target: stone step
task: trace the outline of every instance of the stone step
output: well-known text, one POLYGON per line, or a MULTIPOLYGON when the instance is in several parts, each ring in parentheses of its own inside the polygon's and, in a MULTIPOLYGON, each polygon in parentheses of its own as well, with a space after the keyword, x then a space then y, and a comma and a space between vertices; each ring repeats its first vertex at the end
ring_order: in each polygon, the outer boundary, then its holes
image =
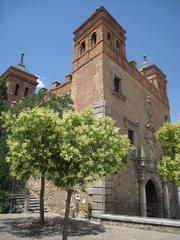
MULTIPOLYGON (((40 210, 39 196, 37 194, 37 197, 34 193, 30 192, 29 197, 29 212, 34 212, 32 213, 37 212, 37 214, 40 210)), ((21 192, 14 194, 14 196, 17 200, 19 204, 19 206, 21 209, 21 211, 24 207, 25 203, 25 194, 24 192, 21 192)), ((47 206, 46 208, 46 204, 45 202, 44 210, 45 212, 49 212, 47 206)))
POLYGON ((148 229, 159 231, 172 232, 180 233, 180 220, 176 220, 161 218, 152 218, 148 217, 130 216, 120 215, 110 214, 101 214, 103 215, 93 217, 100 219, 103 224, 104 221, 104 223, 120 225, 137 228, 148 229))

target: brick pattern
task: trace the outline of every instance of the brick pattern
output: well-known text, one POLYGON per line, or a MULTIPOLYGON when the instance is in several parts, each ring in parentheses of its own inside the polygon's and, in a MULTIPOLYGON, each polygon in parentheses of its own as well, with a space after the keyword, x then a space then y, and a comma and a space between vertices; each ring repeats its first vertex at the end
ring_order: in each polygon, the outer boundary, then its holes
POLYGON ((28 88, 27 96, 30 96, 35 90, 36 85, 37 87, 37 77, 36 76, 25 72, 18 69, 14 67, 10 67, 0 76, 0 80, 3 79, 7 80, 6 81, 8 97, 8 101, 11 102, 19 102, 25 95, 25 88, 28 88), (20 85, 19 86, 18 92, 16 96, 15 94, 16 84, 20 85))

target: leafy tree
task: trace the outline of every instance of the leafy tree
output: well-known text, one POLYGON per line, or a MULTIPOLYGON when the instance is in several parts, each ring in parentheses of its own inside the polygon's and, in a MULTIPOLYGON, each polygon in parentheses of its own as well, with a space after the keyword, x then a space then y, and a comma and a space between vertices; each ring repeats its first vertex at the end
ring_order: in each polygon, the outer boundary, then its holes
POLYGON ((7 91, 6 82, 6 78, 2 78, 1 80, 0 78, 0 99, 2 105, 2 100, 7 100, 7 91))
POLYGON ((164 156, 162 160, 160 162, 158 166, 158 169, 163 177, 168 181, 174 183, 179 186, 180 186, 180 123, 172 124, 174 123, 166 123, 157 131, 156 136, 161 146, 164 151, 164 156))
POLYGON ((7 141, 9 149, 7 161, 10 165, 12 175, 19 179, 29 179, 30 176, 37 176, 41 175, 40 205, 40 221, 43 225, 44 221, 44 199, 45 177, 50 166, 53 166, 53 161, 57 154, 59 154, 59 143, 61 143, 61 137, 59 129, 60 121, 59 114, 47 108, 40 107, 35 107, 35 108, 21 112, 17 118, 16 115, 6 114, 4 115, 7 129, 8 129, 8 139, 7 141))
POLYGON ((0 212, 3 213, 7 212, 8 210, 8 203, 9 195, 11 191, 14 179, 11 175, 10 172, 9 168, 9 164, 5 161, 5 158, 7 151, 6 137, 7 138, 6 132, 4 126, 3 127, 4 122, 2 118, 2 112, 7 111, 10 107, 6 100, 7 100, 7 96, 6 79, 4 78, 2 79, 1 77, 0 82, 0 212))
POLYGON ((47 107, 54 110, 54 111, 58 112, 60 117, 62 116, 64 110, 68 109, 73 109, 72 104, 73 106, 73 103, 69 95, 59 96, 56 95, 50 92, 47 92, 43 90, 41 90, 37 93, 33 93, 32 95, 22 99, 19 103, 11 108, 11 112, 12 112, 18 115, 21 112, 26 109, 31 109, 35 107, 47 107))
MULTIPOLYGON (((58 116, 62 117, 63 111, 65 110, 72 109, 72 102, 71 98, 67 95, 60 97, 53 94, 51 92, 39 91, 39 93, 35 93, 28 97, 21 100, 19 104, 13 106, 4 101, 3 106, 6 106, 6 108, 3 108, 3 111, 11 113, 9 117, 8 121, 12 121, 12 123, 13 123, 17 116, 23 111, 28 109, 32 109, 38 106, 43 107, 45 107, 49 109, 52 109, 57 112, 58 116)), ((4 159, 6 158, 8 147, 6 143, 7 133, 4 128, 4 130, 2 136, 3 140, 3 144, 1 144, 0 149, 2 154, 1 155, 0 160, 1 158, 6 167, 7 165, 9 168, 9 163, 7 164, 4 159)), ((43 176, 41 179, 41 188, 42 190, 40 196, 40 215, 41 221, 43 224, 44 218, 44 196, 43 187, 45 183, 44 178, 43 176)), ((29 174, 25 174, 25 178, 28 179, 29 174)), ((36 161, 38 161, 37 158, 36 161)))
POLYGON ((75 112, 69 113, 62 118, 60 129, 61 133, 60 156, 57 153, 54 164, 49 170, 49 177, 55 184, 57 186, 67 191, 67 197, 63 233, 63 240, 67 240, 67 231, 69 214, 71 197, 76 188, 83 189, 90 183, 97 180, 97 179, 107 175, 111 175, 121 170, 127 161, 128 154, 131 148, 128 138, 119 134, 119 129, 114 126, 114 122, 109 117, 100 118, 96 118, 90 110, 82 113, 75 112))

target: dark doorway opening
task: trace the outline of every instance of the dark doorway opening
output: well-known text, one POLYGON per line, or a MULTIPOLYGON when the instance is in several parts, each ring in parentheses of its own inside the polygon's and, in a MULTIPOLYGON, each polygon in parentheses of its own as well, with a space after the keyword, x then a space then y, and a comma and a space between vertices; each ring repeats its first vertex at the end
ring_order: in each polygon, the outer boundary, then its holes
POLYGON ((159 207, 157 193, 154 183, 150 180, 149 180, 146 185, 146 194, 147 210, 147 216, 150 217, 159 217, 158 211, 159 213, 159 207))
POLYGON ((134 145, 134 131, 130 129, 128 129, 128 137, 132 145, 134 145))

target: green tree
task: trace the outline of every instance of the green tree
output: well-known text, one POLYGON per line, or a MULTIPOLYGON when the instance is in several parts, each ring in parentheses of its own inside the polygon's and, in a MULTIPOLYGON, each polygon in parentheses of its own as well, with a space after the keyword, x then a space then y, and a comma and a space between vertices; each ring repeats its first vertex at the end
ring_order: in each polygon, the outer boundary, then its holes
POLYGON ((67 240, 67 233, 71 196, 72 194, 77 188, 82 189, 86 188, 87 184, 96 181, 97 179, 107 175, 111 175, 120 171, 127 162, 129 152, 131 148, 130 143, 127 136, 123 136, 119 134, 119 129, 114 126, 114 122, 109 117, 96 118, 90 110, 82 113, 75 112, 69 113, 62 119, 60 128, 61 134, 60 155, 56 155, 57 157, 55 162, 49 170, 49 177, 55 184, 57 186, 67 191, 67 196, 65 214, 63 232, 63 240, 67 240))
MULTIPOLYGON (((69 95, 61 96, 61 97, 51 93, 52 92, 40 91, 38 93, 34 93, 30 96, 22 99, 18 104, 12 105, 7 102, 7 95, 5 81, 1 82, 0 95, 0 143, 1 141, 0 148, 0 163, 1 167, 0 172, 0 185, 6 186, 9 190, 11 185, 14 180, 11 175, 9 170, 9 162, 8 164, 5 160, 8 151, 8 147, 6 143, 7 135, 6 129, 4 127, 4 120, 1 118, 2 112, 8 112, 17 116, 23 111, 27 109, 32 109, 35 107, 39 106, 48 108, 52 109, 57 112, 60 117, 62 117, 63 111, 66 110, 73 109, 72 105, 73 103, 69 95)), ((40 211, 42 216, 44 215, 42 212, 44 207, 40 207, 40 211)), ((40 205, 44 205, 41 200, 40 205)), ((20 184, 20 182, 17 183, 20 184)))
POLYGON ((2 104, 2 100, 7 100, 7 91, 6 82, 6 78, 2 78, 1 80, 0 78, 0 100, 2 104))
POLYGON ((56 95, 50 92, 47 92, 43 90, 41 90, 37 93, 33 93, 32 95, 22 99, 17 105, 11 107, 11 112, 18 115, 20 113, 26 109, 32 109, 35 107, 47 107, 59 113, 59 116, 62 117, 63 111, 69 109, 67 110, 73 109, 73 103, 69 95, 59 96, 56 95))
POLYGON ((180 186, 180 123, 166 123, 157 131, 156 136, 161 146, 164 151, 164 156, 158 165, 158 169, 163 177, 169 182, 175 183, 176 185, 180 186))
POLYGON ((47 108, 40 107, 35 107, 30 110, 25 110, 18 115, 18 116, 10 114, 4 114, 5 121, 8 132, 8 138, 7 142, 9 150, 8 152, 7 161, 10 165, 10 169, 13 176, 14 176, 18 179, 29 179, 30 176, 41 176, 40 204, 40 221, 43 225, 44 221, 44 199, 45 177, 50 166, 52 167, 54 158, 59 154, 59 144, 61 141, 61 137, 59 129, 60 122, 60 118, 58 113, 51 110, 47 108))
POLYGON ((7 111, 10 109, 10 105, 7 102, 7 91, 5 78, 4 78, 0 80, 0 212, 2 212, 3 213, 8 211, 8 204, 9 195, 11 191, 14 179, 10 174, 9 165, 5 160, 6 155, 7 151, 7 147, 6 140, 7 137, 5 129, 3 125, 4 125, 4 122, 2 118, 2 112, 7 111))

